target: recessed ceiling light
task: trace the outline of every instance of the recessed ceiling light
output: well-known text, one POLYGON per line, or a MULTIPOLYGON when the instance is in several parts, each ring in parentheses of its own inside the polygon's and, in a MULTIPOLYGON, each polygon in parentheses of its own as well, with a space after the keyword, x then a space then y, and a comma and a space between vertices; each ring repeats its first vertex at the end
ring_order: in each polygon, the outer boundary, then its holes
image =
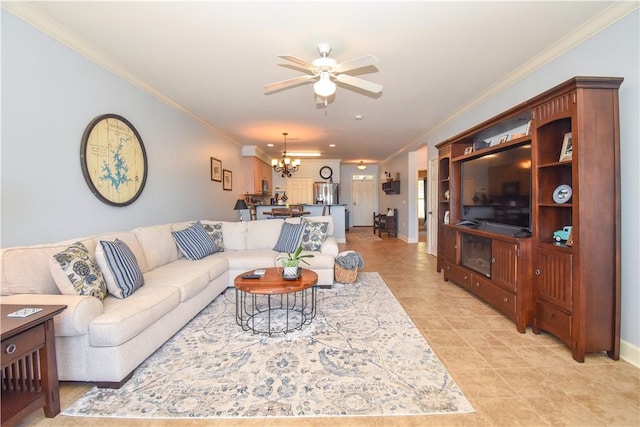
POLYGON ((330 144, 329 147, 333 147, 332 148, 336 146, 336 144, 330 144))
POLYGON ((267 145, 268 147, 272 147, 275 145, 271 143, 268 143, 267 145))
POLYGON ((362 120, 363 118, 363 116, 361 115, 356 115, 354 116, 355 120, 362 120))

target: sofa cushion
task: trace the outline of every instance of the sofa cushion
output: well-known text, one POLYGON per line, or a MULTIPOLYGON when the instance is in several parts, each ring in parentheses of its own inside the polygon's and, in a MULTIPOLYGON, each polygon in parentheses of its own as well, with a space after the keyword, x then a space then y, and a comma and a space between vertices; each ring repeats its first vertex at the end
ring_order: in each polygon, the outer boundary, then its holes
POLYGON ((295 252, 299 245, 305 228, 305 224, 297 224, 283 223, 278 240, 273 250, 280 252, 290 253, 295 252))
POLYGON ((281 228, 284 223, 283 219, 265 219, 261 220, 247 221, 246 249, 273 249, 277 242, 280 235, 281 228))
POLYGON ((184 262, 180 263, 181 268, 177 268, 171 263, 153 270, 144 274, 145 283, 145 287, 154 287, 158 286, 167 287, 174 287, 178 289, 180 293, 180 302, 186 301, 204 289, 210 282, 208 269, 205 264, 196 263, 183 259, 184 262))
POLYGON ((228 253, 223 252, 210 255, 196 262, 191 261, 183 258, 165 266, 164 268, 169 269, 183 270, 184 269, 202 269, 208 272, 208 277, 209 283, 228 271, 228 253))
POLYGON ((145 254, 150 269, 156 268, 174 261, 180 258, 181 254, 175 241, 171 233, 172 229, 169 223, 168 224, 157 225, 137 228, 133 230, 136 235, 145 254))
POLYGON ((278 254, 274 251, 270 250, 244 250, 246 251, 234 252, 228 257, 228 262, 229 270, 247 270, 260 268, 275 267, 275 260, 278 254))
POLYGON ((108 290, 114 297, 122 299, 128 297, 144 284, 143 274, 138 265, 136 257, 128 246, 117 238, 114 242, 101 240, 96 248, 96 259, 102 271, 106 281, 108 290))
POLYGON ((277 242, 284 222, 282 219, 261 219, 247 222, 246 249, 273 249, 277 242))
POLYGON ((216 250, 216 246, 205 230, 200 222, 197 222, 183 230, 177 231, 173 231, 172 234, 179 248, 184 255, 191 260, 198 260, 215 252, 216 250))
POLYGON ((335 257, 331 255, 324 254, 313 251, 303 251, 302 254, 310 253, 315 256, 311 258, 305 258, 305 260, 309 265, 302 263, 299 265, 303 268, 314 269, 333 269, 335 262, 335 257))
POLYGON ((152 324, 175 308, 179 304, 180 294, 178 289, 174 287, 163 287, 159 286, 149 287, 144 286, 126 299, 117 299, 110 295, 104 301, 104 313, 93 320, 89 325, 89 339, 90 345, 104 347, 121 345, 145 330, 152 324))
POLYGON ((105 280, 101 271, 94 259, 84 245, 80 242, 75 242, 63 251, 53 255, 50 259, 50 270, 53 278, 61 293, 67 295, 75 295, 73 294, 92 296, 97 298, 101 301, 107 296, 107 288, 105 280))
POLYGON ((61 294, 51 274, 50 267, 50 260, 53 255, 64 250, 77 240, 70 240, 65 242, 27 246, 13 247, 0 250, 0 291, 2 295, 25 294, 61 294))
POLYGON ((321 247, 327 236, 328 222, 317 222, 307 221, 303 219, 302 223, 305 224, 305 227, 301 242, 302 250, 313 251, 320 251, 321 247))
POLYGON ((222 223, 215 223, 213 224, 202 224, 202 226, 213 242, 215 247, 216 248, 214 252, 220 252, 224 251, 224 242, 222 230, 222 223))
POLYGON ((247 248, 247 221, 230 222, 224 221, 216 221, 203 220, 199 221, 205 226, 208 225, 221 224, 224 246, 224 250, 243 250, 247 248))

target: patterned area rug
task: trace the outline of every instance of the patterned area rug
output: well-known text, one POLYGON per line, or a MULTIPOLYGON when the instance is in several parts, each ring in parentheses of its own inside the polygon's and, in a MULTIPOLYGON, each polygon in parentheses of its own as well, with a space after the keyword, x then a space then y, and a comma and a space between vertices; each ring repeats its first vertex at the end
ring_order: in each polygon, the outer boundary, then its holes
POLYGON ((140 366, 129 381, 119 390, 94 388, 62 413, 68 416, 142 418, 193 418, 354 416, 417 415, 474 412, 472 407, 381 278, 377 273, 363 272, 355 284, 337 284, 331 289, 318 289, 317 315, 311 324, 289 334, 259 335, 243 331, 235 322, 235 292, 229 288, 140 366))

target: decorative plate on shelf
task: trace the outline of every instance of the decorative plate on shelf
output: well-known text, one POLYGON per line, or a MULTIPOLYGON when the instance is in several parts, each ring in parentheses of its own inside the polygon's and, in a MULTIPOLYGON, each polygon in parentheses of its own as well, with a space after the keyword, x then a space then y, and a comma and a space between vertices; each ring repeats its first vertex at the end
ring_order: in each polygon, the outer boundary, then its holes
POLYGON ((560 204, 565 203, 571 199, 572 195, 572 190, 571 186, 565 184, 561 184, 555 189, 553 193, 553 198, 554 202, 560 204))

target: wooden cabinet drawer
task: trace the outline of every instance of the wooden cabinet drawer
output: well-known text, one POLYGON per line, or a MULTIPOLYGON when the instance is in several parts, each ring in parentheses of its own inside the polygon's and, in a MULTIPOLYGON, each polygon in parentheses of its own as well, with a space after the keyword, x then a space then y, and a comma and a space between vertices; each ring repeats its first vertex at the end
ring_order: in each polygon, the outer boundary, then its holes
POLYGON ((471 290, 501 312, 513 319, 516 313, 516 295, 500 287, 495 285, 483 277, 473 274, 471 286, 471 290))
POLYGON ((536 312, 535 325, 537 329, 548 331, 562 340, 565 344, 570 345, 571 333, 571 315, 545 302, 538 300, 536 303, 536 312))
POLYGON ((1 343, 1 363, 3 367, 8 364, 24 355, 44 346, 45 340, 45 332, 44 325, 41 324, 12 337, 4 340, 1 343))
POLYGON ((444 273, 444 280, 450 280, 457 284, 461 285, 468 288, 470 283, 471 274, 466 270, 450 262, 446 261, 443 263, 444 273))

